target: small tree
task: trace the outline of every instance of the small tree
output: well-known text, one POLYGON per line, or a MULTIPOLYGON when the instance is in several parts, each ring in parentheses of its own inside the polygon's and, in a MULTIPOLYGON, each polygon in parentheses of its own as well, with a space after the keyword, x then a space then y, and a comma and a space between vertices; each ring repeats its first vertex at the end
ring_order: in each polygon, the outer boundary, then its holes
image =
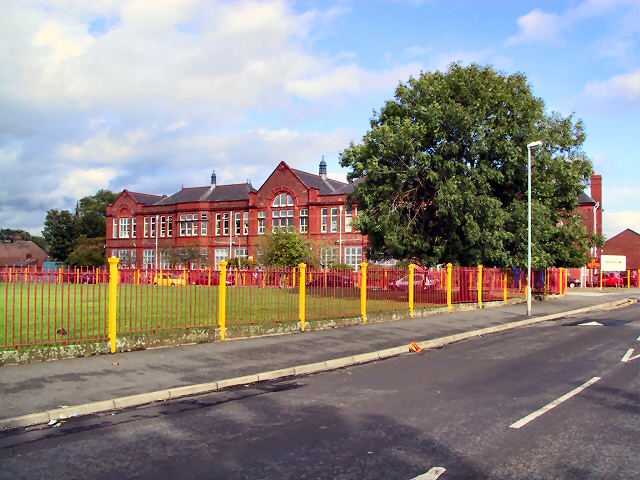
POLYGON ((92 267, 100 267, 106 265, 106 260, 104 250, 105 238, 88 238, 81 236, 78 240, 78 245, 65 261, 66 266, 81 267, 85 266, 92 267))
POLYGON ((177 247, 166 247, 162 249, 162 252, 164 260, 175 267, 184 266, 190 263, 199 267, 210 263, 207 254, 201 251, 201 247, 194 245, 187 245, 189 246, 177 247))
POLYGON ((43 231, 43 235, 49 246, 51 257, 56 260, 65 261, 77 246, 78 236, 78 227, 76 217, 67 210, 60 211, 53 209, 47 212, 43 231))
POLYGON ((260 239, 259 244, 260 253, 259 258, 259 263, 265 265, 283 267, 294 267, 301 263, 314 264, 313 258, 310 246, 306 238, 290 230, 283 229, 279 229, 273 233, 269 233, 260 239))

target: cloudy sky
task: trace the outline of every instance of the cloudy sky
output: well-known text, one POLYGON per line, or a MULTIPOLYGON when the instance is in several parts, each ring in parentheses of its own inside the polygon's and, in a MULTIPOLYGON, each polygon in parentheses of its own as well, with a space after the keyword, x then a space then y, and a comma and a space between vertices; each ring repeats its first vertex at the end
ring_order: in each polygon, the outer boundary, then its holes
POLYGON ((604 178, 604 230, 609 238, 627 227, 640 232, 640 57, 639 53, 640 3, 636 0, 468 1, 444 0, 223 1, 215 0, 0 0, 0 228, 21 228, 39 235, 48 209, 73 209, 77 199, 103 188, 169 195, 184 186, 205 186, 214 168, 220 184, 250 181, 258 188, 281 159, 293 167, 315 173, 323 155, 334 175, 344 174, 338 163, 339 154, 351 140, 360 141, 374 112, 392 97, 396 86, 423 71, 445 70, 451 62, 491 64, 505 73, 524 72, 536 95, 546 100, 547 109, 584 119, 588 138, 584 148, 604 178))

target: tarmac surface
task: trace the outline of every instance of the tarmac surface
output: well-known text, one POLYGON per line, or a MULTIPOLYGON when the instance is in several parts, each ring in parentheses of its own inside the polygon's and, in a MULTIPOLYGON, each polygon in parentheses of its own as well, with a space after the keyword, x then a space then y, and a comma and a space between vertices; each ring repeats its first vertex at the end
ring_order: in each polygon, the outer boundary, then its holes
POLYGON ((522 327, 527 324, 564 317, 604 308, 613 308, 627 299, 640 300, 640 289, 599 290, 571 289, 565 296, 532 303, 532 317, 527 317, 525 303, 497 307, 332 329, 139 351, 0 367, 0 428, 9 428, 49 422, 61 418, 104 411, 217 390, 223 388, 293 375, 306 374, 407 353, 412 342, 416 342, 423 348, 434 348, 475 336, 522 327))

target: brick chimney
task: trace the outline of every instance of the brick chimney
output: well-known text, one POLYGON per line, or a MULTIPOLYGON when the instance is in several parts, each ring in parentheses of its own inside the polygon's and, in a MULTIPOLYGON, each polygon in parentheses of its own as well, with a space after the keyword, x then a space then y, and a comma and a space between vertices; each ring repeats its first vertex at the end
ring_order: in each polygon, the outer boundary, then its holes
POLYGON ((598 234, 602 234, 602 214, 603 210, 602 197, 602 176, 593 172, 591 179, 591 197, 597 202, 596 213, 596 231, 598 234))

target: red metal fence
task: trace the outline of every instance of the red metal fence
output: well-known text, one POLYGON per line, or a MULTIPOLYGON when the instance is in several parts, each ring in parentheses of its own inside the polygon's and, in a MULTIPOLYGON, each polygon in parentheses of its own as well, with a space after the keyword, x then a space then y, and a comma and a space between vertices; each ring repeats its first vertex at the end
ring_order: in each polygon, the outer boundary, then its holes
MULTIPOLYGON (((0 348, 106 341, 108 336, 109 270, 91 268, 48 271, 32 268, 0 268, 0 348)), ((226 279, 226 326, 231 327, 298 322, 300 313, 300 281, 305 282, 305 321, 361 317, 362 310, 362 271, 308 269, 302 279, 298 268, 258 268, 250 270, 229 270, 226 279)), ((163 270, 122 268, 118 270, 117 301, 117 332, 124 335, 194 328, 217 328, 219 321, 220 290, 221 272, 216 270, 163 270)), ((452 266, 450 280, 447 268, 432 269, 414 268, 413 289, 410 289, 410 268, 371 266, 367 270, 365 312, 394 312, 407 316, 410 308, 419 309, 448 305, 448 282, 451 281, 451 303, 479 303, 526 296, 526 272, 518 269, 477 268, 452 266)), ((566 290, 566 272, 558 268, 532 272, 532 294, 559 294, 566 290)), ((637 280, 637 275, 631 275, 629 282, 637 280)))

